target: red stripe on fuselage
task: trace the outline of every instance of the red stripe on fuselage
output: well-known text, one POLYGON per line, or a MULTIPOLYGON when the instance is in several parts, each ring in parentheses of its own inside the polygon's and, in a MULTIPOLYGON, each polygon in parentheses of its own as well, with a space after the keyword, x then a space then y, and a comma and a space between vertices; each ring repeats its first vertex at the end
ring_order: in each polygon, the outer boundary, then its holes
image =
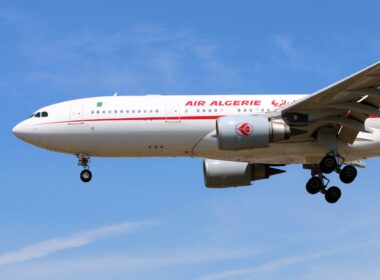
POLYGON ((44 124, 52 124, 67 123, 88 122, 94 122, 115 121, 147 121, 168 120, 214 120, 223 116, 184 116, 182 117, 143 117, 137 118, 139 117, 131 118, 109 118, 95 119, 73 120, 69 120, 53 122, 43 123, 44 124))

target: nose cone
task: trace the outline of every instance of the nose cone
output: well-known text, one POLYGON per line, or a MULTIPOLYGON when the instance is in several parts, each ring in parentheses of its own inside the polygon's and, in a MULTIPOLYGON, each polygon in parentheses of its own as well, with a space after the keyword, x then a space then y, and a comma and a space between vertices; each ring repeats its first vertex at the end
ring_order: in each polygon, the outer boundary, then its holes
POLYGON ((36 131, 33 129, 28 125, 27 125, 23 122, 21 122, 14 127, 12 131, 15 136, 21 140, 32 144, 36 144, 36 143, 38 136, 36 135, 36 131))
POLYGON ((25 128, 22 127, 24 126, 20 123, 21 124, 18 124, 14 127, 12 131, 14 135, 18 138, 22 140, 23 135, 27 134, 26 133, 25 128))

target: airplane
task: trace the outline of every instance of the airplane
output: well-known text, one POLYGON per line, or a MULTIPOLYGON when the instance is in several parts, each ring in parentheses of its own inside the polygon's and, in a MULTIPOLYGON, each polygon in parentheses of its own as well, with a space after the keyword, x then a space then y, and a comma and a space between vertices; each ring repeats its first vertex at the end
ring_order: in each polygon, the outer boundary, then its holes
POLYGON ((78 158, 78 163, 83 169, 80 174, 80 179, 86 183, 91 181, 92 175, 89 167, 90 157, 194 157, 203 158, 203 169, 205 186, 211 188, 220 188, 248 186, 255 180, 267 179, 271 176, 286 172, 278 167, 290 164, 300 164, 312 174, 306 185, 306 191, 312 194, 322 193, 328 203, 335 203, 341 198, 341 190, 335 186, 329 187, 328 174, 336 172, 343 183, 348 184, 353 182, 357 175, 357 167, 365 167, 364 159, 380 156, 380 61, 334 84, 309 95, 182 95, 110 96, 79 99, 60 103, 41 108, 13 128, 14 135, 25 142, 48 150, 74 155, 78 158))

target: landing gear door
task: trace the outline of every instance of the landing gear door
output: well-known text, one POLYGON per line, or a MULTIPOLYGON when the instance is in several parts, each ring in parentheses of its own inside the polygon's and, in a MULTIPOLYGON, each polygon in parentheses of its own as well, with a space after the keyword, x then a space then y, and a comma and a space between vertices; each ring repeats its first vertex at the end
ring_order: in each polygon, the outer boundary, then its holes
POLYGON ((82 103, 72 103, 70 109, 69 125, 79 125, 83 124, 83 107, 84 107, 82 103))
POLYGON ((164 100, 165 104, 166 122, 181 122, 180 113, 180 108, 178 99, 177 99, 173 97, 165 97, 164 100))

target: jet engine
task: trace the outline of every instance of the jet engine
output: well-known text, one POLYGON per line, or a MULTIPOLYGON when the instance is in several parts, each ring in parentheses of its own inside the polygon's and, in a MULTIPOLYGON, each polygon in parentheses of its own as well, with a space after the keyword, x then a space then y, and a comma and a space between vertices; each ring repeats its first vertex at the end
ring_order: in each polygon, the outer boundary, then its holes
POLYGON ((253 181, 262 179, 266 179, 273 175, 278 174, 285 172, 284 170, 273 168, 266 164, 253 164, 246 162, 239 162, 205 159, 203 164, 204 174, 204 179, 206 187, 211 188, 223 188, 244 186, 251 185, 252 180, 253 181))
POLYGON ((268 147, 270 143, 274 143, 280 141, 288 139, 290 135, 290 127, 281 120, 270 120, 269 118, 262 116, 226 116, 217 119, 216 124, 217 137, 219 149, 224 150, 238 150, 268 147))

